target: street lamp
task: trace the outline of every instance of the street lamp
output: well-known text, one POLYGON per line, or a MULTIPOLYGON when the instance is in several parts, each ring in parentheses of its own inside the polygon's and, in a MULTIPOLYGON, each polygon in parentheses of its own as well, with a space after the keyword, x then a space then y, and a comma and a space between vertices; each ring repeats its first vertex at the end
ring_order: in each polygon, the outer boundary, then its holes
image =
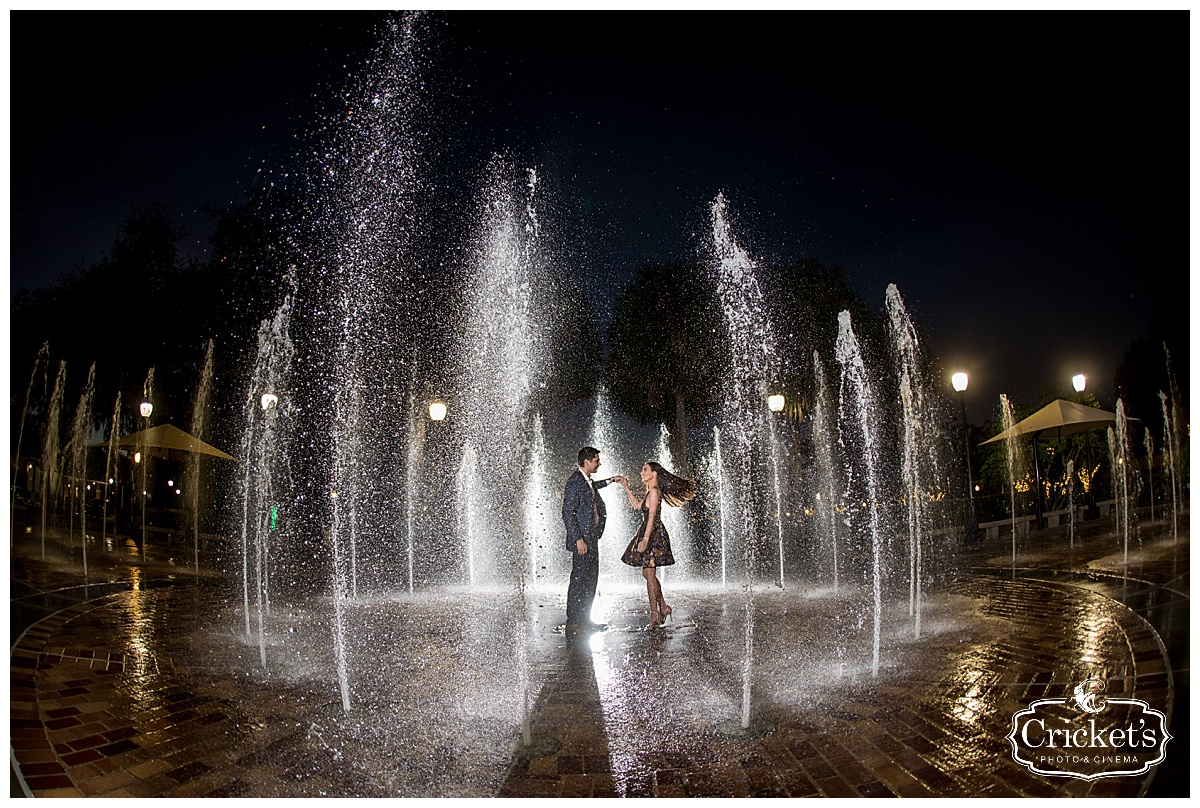
POLYGON ((1077 374, 1072 377, 1072 382, 1074 389, 1077 393, 1081 393, 1085 391, 1086 387, 1086 375, 1082 374, 1077 374))
MULTIPOLYGON (((146 520, 146 510, 148 463, 142 463, 142 494, 141 498, 142 534, 142 560, 144 564, 146 560, 147 527, 146 520)), ((145 400, 139 405, 139 412, 145 422, 143 432, 149 428, 149 420, 154 408, 152 402, 145 400)))
POLYGON ((429 408, 429 416, 432 421, 441 421, 445 419, 447 414, 447 406, 445 402, 435 400, 430 403, 429 408))
POLYGON ((272 393, 268 392, 262 394, 260 402, 262 409, 266 412, 274 406, 278 404, 278 396, 272 393))
POLYGON ((978 529, 973 499, 974 489, 971 466, 971 457, 968 422, 965 401, 965 395, 969 380, 966 372, 957 372, 952 375, 951 380, 953 388, 959 394, 962 418, 963 436, 966 458, 967 483, 969 512, 968 517, 969 521, 966 527, 966 539, 970 541, 975 539, 978 529))
POLYGON ((785 397, 780 394, 773 394, 768 396, 767 400, 768 406, 771 412, 781 412, 785 406, 785 397))

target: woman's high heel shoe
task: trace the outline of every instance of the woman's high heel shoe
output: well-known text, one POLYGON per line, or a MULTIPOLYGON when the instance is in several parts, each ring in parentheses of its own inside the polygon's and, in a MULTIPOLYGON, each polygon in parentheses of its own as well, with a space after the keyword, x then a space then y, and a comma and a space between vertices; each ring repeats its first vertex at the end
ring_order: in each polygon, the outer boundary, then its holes
POLYGON ((664 604, 661 608, 661 613, 664 618, 670 616, 673 611, 672 607, 664 604))
POLYGON ((663 625, 664 619, 663 615, 656 611, 652 611, 650 615, 650 622, 647 629, 652 629, 657 628, 663 625))

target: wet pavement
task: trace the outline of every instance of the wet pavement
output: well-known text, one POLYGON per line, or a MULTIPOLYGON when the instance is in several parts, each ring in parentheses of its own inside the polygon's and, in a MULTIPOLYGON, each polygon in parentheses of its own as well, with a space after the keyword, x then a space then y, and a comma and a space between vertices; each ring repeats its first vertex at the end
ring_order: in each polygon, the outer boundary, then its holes
POLYGON ((221 576, 189 572, 187 551, 156 548, 144 565, 121 546, 91 558, 87 588, 69 552, 43 560, 18 537, 11 568, 10 724, 16 787, 33 796, 890 796, 1182 796, 1190 794, 1190 547, 1185 524, 1177 542, 1158 525, 1143 525, 1143 542, 1126 550, 1101 524, 1085 522, 1072 548, 1064 528, 1020 537, 1015 556, 1009 538, 963 549, 959 572, 925 600, 919 639, 903 602, 887 606, 878 676, 871 674, 870 623, 854 593, 770 589, 754 594, 749 665, 746 598, 743 592, 678 586, 668 574, 663 591, 675 610, 664 630, 645 632, 644 590, 603 579, 599 605, 609 629, 576 637, 561 632, 562 592, 535 592, 522 602, 509 591, 364 596, 349 609, 345 673, 339 677, 326 596, 276 600, 260 635, 254 610, 246 614, 241 590, 221 576), (1140 699, 1169 717, 1172 736, 1164 762, 1143 775, 1093 780, 1037 775, 1014 761, 1007 736, 1015 713, 1037 699, 1068 696, 1074 684, 1096 675, 1108 680, 1107 696, 1140 699))

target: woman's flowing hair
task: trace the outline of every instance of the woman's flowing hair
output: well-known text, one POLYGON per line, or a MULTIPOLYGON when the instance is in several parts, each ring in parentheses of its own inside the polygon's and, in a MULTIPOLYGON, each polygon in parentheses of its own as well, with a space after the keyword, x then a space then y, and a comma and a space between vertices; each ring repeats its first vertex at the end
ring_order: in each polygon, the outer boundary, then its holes
POLYGON ((654 461, 647 461, 647 465, 657 473, 659 487, 664 501, 674 507, 679 507, 694 497, 697 491, 696 482, 680 477, 668 471, 660 464, 654 461))

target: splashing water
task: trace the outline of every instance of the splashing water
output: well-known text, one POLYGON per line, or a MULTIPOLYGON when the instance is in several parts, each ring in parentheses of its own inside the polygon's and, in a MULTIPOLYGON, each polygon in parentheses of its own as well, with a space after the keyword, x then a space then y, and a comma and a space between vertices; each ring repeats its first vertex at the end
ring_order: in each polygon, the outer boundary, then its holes
MULTIPOLYGON (((665 582, 668 575, 694 573, 690 566, 692 544, 690 528, 682 510, 664 505, 661 509, 661 517, 671 539, 671 545, 676 562, 674 572, 668 573, 667 567, 659 568, 658 573, 665 582)), ((682 464, 672 459, 670 448, 671 444, 671 435, 665 424, 660 424, 659 439, 656 451, 657 462, 669 471, 677 468, 682 464)))
POLYGON ((472 590, 477 586, 476 567, 476 548, 481 539, 479 511, 483 506, 477 495, 478 466, 476 452, 469 443, 464 449, 457 480, 457 498, 461 521, 460 530, 465 539, 466 565, 466 579, 472 590))
MULTIPOLYGON (((871 580, 873 609, 872 676, 877 677, 879 672, 882 617, 882 545, 877 482, 879 454, 877 428, 872 422, 871 413, 876 411, 875 398, 870 386, 858 341, 853 331, 849 311, 841 311, 838 316, 837 358, 842 368, 842 378, 839 398, 841 418, 846 426, 840 431, 844 441, 848 434, 861 446, 861 457, 864 470, 869 512, 868 534, 871 544, 871 580)), ((851 465, 847 477, 846 497, 850 498, 853 494, 854 473, 851 465)))
POLYGON ((1184 493, 1188 488, 1190 468, 1189 457, 1189 430, 1186 413, 1183 408, 1183 397, 1173 367, 1169 350, 1164 341, 1163 346, 1171 407, 1172 435, 1175 442, 1173 454, 1177 467, 1177 474, 1179 482, 1180 506, 1184 507, 1187 499, 1184 493))
POLYGON ((930 443, 925 431, 931 420, 921 376, 920 354, 916 332, 896 285, 891 283, 885 292, 893 347, 899 369, 900 396, 902 405, 903 481, 908 509, 910 564, 909 612, 914 618, 914 636, 919 638, 921 629, 922 537, 930 527, 926 497, 937 471, 926 467, 937 455, 928 451, 930 443))
POLYGON ((745 654, 743 664, 743 695, 742 728, 750 727, 750 685, 753 657, 754 609, 753 602, 753 581, 756 570, 758 537, 756 527, 757 503, 763 499, 753 484, 756 457, 762 456, 761 410, 765 401, 768 376, 776 360, 775 343, 771 326, 764 316, 763 298, 756 274, 756 264, 734 238, 729 221, 727 200, 722 193, 711 204, 712 246, 710 269, 715 278, 731 352, 730 368, 724 381, 724 401, 722 421, 730 447, 735 510, 742 518, 731 525, 731 540, 744 548, 746 568, 745 599, 745 654))
POLYGON ((13 452, 15 458, 12 488, 10 492, 11 507, 10 514, 10 549, 13 545, 15 534, 15 521, 17 478, 20 466, 20 450, 25 422, 35 381, 40 368, 45 375, 49 360, 49 342, 45 341, 36 356, 25 397, 13 452))
POLYGON ((248 417, 241 447, 244 470, 242 484, 243 517, 241 542, 242 556, 243 603, 247 641, 254 639, 250 591, 254 591, 253 613, 256 617, 260 664, 267 668, 265 622, 270 600, 270 568, 271 510, 278 505, 278 496, 288 489, 286 470, 288 424, 294 405, 291 394, 290 378, 294 349, 290 334, 290 323, 296 275, 292 271, 287 277, 288 291, 274 315, 263 320, 258 331, 257 351, 244 405, 248 417), (255 561, 253 577, 250 568, 251 555, 255 561))
MULTIPOLYGON (((641 466, 629 457, 621 435, 617 431, 609 392, 602 383, 598 389, 591 428, 590 445, 601 450, 602 462, 614 473, 621 473, 631 477, 631 485, 638 481, 637 470, 641 466)), ((619 489, 618 502, 608 513, 605 534, 615 536, 621 541, 628 541, 637 529, 633 511, 629 508, 623 489, 619 489)), ((620 560, 620 548, 615 552, 603 552, 601 556, 601 582, 625 577, 625 569, 620 560)))
POLYGON ((546 447, 545 432, 542 415, 538 413, 534 418, 534 433, 527 467, 528 471, 525 496, 525 526, 527 567, 522 576, 522 593, 527 586, 536 589, 544 555, 553 545, 553 518, 546 504, 554 501, 546 461, 546 447))
POLYGON ((48 507, 51 501, 56 501, 61 476, 57 472, 60 450, 60 414, 65 388, 66 361, 60 361, 56 378, 48 409, 44 431, 41 463, 42 467, 42 537, 41 558, 45 560, 48 507))
POLYGON ((816 396, 813 418, 814 459, 816 464, 818 515, 822 509, 826 512, 831 557, 833 590, 835 594, 839 592, 839 561, 838 532, 836 457, 835 452, 836 412, 831 405, 829 386, 826 380, 823 365, 818 354, 814 349, 813 360, 816 396))
POLYGON ((1178 542, 1179 486, 1176 471, 1176 441, 1174 425, 1166 394, 1160 390, 1158 394, 1162 407, 1164 426, 1164 442, 1171 487, 1172 517, 1172 531, 1173 541, 1178 542))
POLYGON ((71 428, 70 475, 70 485, 78 499, 80 518, 80 535, 84 578, 88 576, 86 515, 87 509, 87 452, 92 420, 92 402, 94 394, 96 366, 94 362, 89 370, 83 391, 77 406, 71 428))
POLYGON ((1123 400, 1118 399, 1116 408, 1115 431, 1111 426, 1107 432, 1113 480, 1113 492, 1116 503, 1116 512, 1117 526, 1123 536, 1123 562, 1128 563, 1128 550, 1131 527, 1131 505, 1134 499, 1130 491, 1130 482, 1133 475, 1129 436, 1123 400))
POLYGON ((1007 436, 1005 442, 1010 498, 1012 534, 1012 563, 1015 576, 1017 530, 1016 523, 1016 499, 1017 481, 1023 477, 1022 456, 1018 437, 1014 432, 1015 420, 1011 404, 1006 394, 1001 393, 1000 396, 1002 427, 1007 436))
POLYGON ((120 430, 120 419, 122 396, 119 390, 116 396, 107 445, 104 478, 104 500, 102 510, 102 541, 107 541, 107 513, 109 497, 109 486, 113 478, 113 453, 120 430))
MULTIPOLYGON (((207 416, 212 387, 214 341, 209 339, 192 410, 189 432, 199 440, 206 440, 207 416)), ((201 470, 201 452, 191 452, 188 456, 185 473, 192 514, 195 570, 199 574, 199 529, 201 470)))
POLYGON ((725 480, 726 474, 721 445, 721 434, 719 426, 713 428, 713 457, 714 475, 717 482, 717 494, 720 523, 720 554, 721 584, 723 589, 728 587, 727 554, 727 525, 731 518, 729 510, 725 480))
POLYGON ((486 532, 479 533, 470 552, 473 582, 484 569, 491 585, 512 577, 512 565, 522 556, 512 539, 522 534, 522 489, 507 482, 522 477, 530 452, 532 417, 530 410, 531 396, 544 371, 537 359, 546 355, 547 325, 551 319, 538 253, 539 226, 534 202, 538 183, 536 170, 526 169, 522 185, 511 166, 496 156, 489 167, 479 229, 470 264, 475 275, 468 289, 460 348, 464 440, 476 448, 487 446, 488 476, 477 476, 460 492, 487 509, 490 523, 486 532))
POLYGON ((1144 446, 1146 453, 1148 467, 1147 482, 1149 490, 1150 518, 1152 524, 1155 518, 1155 511, 1153 481, 1154 457, 1154 443, 1150 432, 1147 428, 1144 432, 1144 446))

